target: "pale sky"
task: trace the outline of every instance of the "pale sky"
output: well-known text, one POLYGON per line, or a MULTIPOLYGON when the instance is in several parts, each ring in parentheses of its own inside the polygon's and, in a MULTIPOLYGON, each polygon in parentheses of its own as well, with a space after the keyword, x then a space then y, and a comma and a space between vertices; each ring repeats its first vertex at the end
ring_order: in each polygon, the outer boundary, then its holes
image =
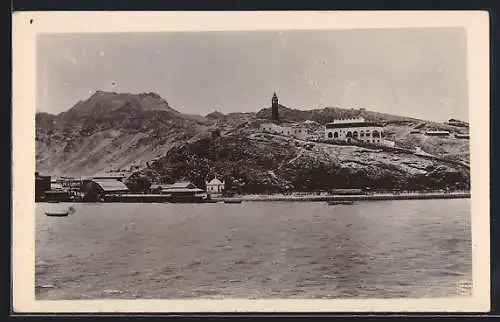
POLYGON ((169 102, 170 106, 183 113, 204 115, 216 110, 223 112, 254 112, 270 106, 271 96, 276 90, 280 103, 291 108, 308 109, 328 107, 356 108, 363 107, 369 110, 438 121, 454 118, 468 120, 466 59, 466 34, 463 28, 416 28, 412 29, 331 30, 320 31, 197 32, 114 34, 58 34, 38 36, 37 97, 37 111, 59 113, 69 109, 79 100, 85 100, 97 90, 134 93, 156 92, 169 102))

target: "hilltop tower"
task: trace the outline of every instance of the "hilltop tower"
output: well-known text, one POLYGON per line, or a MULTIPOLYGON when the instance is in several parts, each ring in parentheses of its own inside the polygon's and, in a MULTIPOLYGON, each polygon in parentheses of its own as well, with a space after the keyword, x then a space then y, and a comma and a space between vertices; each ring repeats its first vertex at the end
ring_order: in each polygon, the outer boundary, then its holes
POLYGON ((272 111, 271 120, 274 122, 279 122, 279 115, 278 108, 279 104, 278 102, 278 98, 275 92, 274 93, 272 99, 272 111))

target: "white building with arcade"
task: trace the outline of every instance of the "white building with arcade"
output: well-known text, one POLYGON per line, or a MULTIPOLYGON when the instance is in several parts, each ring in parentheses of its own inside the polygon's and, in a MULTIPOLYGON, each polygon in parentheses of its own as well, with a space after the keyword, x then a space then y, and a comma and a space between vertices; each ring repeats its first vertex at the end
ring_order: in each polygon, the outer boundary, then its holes
POLYGON ((369 122, 362 118, 351 118, 347 119, 336 119, 332 122, 325 125, 325 140, 332 140, 350 142, 357 142, 388 145, 383 138, 383 126, 374 122, 369 122))

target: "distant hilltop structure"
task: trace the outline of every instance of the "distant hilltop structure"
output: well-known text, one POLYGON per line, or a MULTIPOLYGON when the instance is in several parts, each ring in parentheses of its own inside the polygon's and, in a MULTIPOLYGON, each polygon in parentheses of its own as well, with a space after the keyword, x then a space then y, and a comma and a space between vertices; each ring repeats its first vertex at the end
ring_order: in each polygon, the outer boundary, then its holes
POLYGON ((310 135, 310 131, 303 125, 305 124, 297 123, 291 124, 287 122, 280 123, 279 112, 279 101, 276 92, 274 92, 272 97, 271 118, 270 122, 260 124, 260 131, 262 132, 275 134, 294 137, 298 139, 306 139, 310 135))
POLYGON ((272 97, 272 110, 271 121, 274 123, 279 123, 279 109, 278 111, 279 105, 279 101, 275 91, 272 97))
POLYGON ((446 122, 444 122, 444 124, 452 126, 461 127, 469 127, 469 124, 470 123, 455 119, 450 119, 446 122))

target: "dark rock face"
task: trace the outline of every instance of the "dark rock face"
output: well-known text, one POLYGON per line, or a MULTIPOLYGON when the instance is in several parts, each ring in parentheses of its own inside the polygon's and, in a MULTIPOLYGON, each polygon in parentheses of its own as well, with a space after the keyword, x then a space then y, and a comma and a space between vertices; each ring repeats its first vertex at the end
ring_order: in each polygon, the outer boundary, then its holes
POLYGON ((243 193, 264 193, 298 191, 326 191, 337 188, 401 189, 410 190, 437 189, 467 189, 469 184, 468 174, 464 169, 452 167, 436 161, 426 160, 413 155, 395 155, 354 147, 327 146, 319 144, 314 149, 309 150, 298 147, 290 140, 279 138, 264 139, 236 135, 220 138, 206 138, 171 150, 150 168, 143 173, 153 181, 160 180, 171 182, 181 179, 189 179, 200 188, 204 188, 206 178, 218 177, 232 183, 231 189, 243 193))
POLYGON ((214 112, 207 114, 205 117, 209 119, 222 120, 223 120, 227 117, 224 114, 217 111, 214 111, 214 112))
POLYGON ((169 183, 184 178, 190 180, 200 188, 204 188, 206 178, 211 177, 225 178, 236 183, 244 183, 243 187, 255 185, 264 184, 270 187, 274 185, 279 186, 280 180, 270 175, 268 171, 273 169, 276 165, 294 157, 297 151, 276 143, 263 144, 254 141, 244 136, 234 135, 220 138, 207 138, 170 150, 165 157, 154 163, 150 175, 154 180, 158 177, 169 183))

